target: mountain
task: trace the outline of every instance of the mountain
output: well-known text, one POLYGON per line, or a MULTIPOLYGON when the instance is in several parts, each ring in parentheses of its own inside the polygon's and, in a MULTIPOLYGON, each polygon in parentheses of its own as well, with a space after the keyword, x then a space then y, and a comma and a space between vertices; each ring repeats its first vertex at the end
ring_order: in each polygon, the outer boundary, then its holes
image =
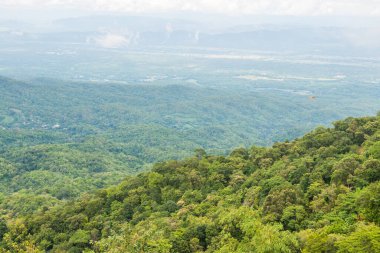
POLYGON ((258 50, 309 54, 342 55, 376 57, 380 56, 380 49, 378 43, 379 30, 373 24, 377 23, 378 19, 339 22, 330 20, 326 18, 305 19, 295 20, 291 17, 274 17, 268 20, 258 17, 254 18, 247 23, 241 23, 237 20, 225 21, 225 17, 214 18, 208 19, 204 17, 199 19, 171 18, 140 16, 114 15, 95 15, 64 18, 34 24, 9 20, 0 21, 0 45, 5 48, 20 45, 52 47, 64 47, 70 46, 75 48, 79 45, 86 47, 127 49, 134 48, 144 49, 164 46, 169 47, 226 48, 233 49, 258 50))
POLYGON ((0 103, 0 162, 3 166, 0 179, 0 191, 6 198, 27 191, 31 198, 42 194, 51 202, 78 197, 82 193, 117 184, 127 176, 148 170, 157 162, 174 159, 182 159, 191 155, 195 149, 203 148, 210 154, 227 154, 235 147, 248 147, 253 144, 268 146, 277 141, 296 138, 318 125, 326 125, 331 121, 349 114, 356 115, 373 113, 379 104, 378 97, 379 89, 372 84, 354 85, 343 83, 324 84, 321 88, 316 83, 317 100, 312 100, 307 94, 297 93, 296 81, 290 81, 290 88, 284 81, 279 84, 280 93, 267 86, 258 91, 237 84, 225 87, 212 87, 197 85, 183 81, 165 79, 159 84, 152 84, 145 82, 134 84, 100 81, 96 82, 85 82, 65 81, 43 78, 24 81, 0 77, 0 89, 2 96, 0 103), (360 96, 354 98, 346 95, 354 92, 360 96))
POLYGON ((57 204, 41 205, 43 196, 31 200, 25 192, 2 201, 3 217, 0 224, 1 252, 199 252, 380 252, 380 240, 380 115, 375 117, 351 118, 335 122, 333 128, 320 127, 294 141, 276 143, 271 147, 237 148, 227 156, 208 155, 203 149, 198 149, 193 157, 182 160, 172 160, 156 164, 151 171, 128 177, 116 186, 100 190, 94 193, 86 193, 76 200, 61 201, 57 204), (34 204, 35 213, 25 212, 25 208, 34 204))

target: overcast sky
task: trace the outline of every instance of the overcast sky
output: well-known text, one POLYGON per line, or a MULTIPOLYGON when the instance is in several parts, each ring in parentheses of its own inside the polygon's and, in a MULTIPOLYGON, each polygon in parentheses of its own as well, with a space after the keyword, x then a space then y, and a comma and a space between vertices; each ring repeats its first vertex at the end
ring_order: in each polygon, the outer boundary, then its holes
POLYGON ((112 11, 121 12, 144 13, 174 12, 185 11, 190 11, 208 13, 213 13, 235 15, 250 14, 261 15, 283 15, 306 16, 320 16, 324 15, 335 16, 380 16, 380 0, 0 0, 0 8, 23 9, 28 8, 34 9, 61 8, 75 10, 112 11))

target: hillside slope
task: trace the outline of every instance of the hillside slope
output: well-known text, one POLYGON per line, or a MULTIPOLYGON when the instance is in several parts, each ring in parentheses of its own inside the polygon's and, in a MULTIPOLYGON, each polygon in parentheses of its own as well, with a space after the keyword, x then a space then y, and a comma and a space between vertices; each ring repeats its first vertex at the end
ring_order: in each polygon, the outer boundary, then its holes
POLYGON ((83 194, 79 199, 49 208, 42 208, 33 214, 22 215, 12 212, 5 213, 0 224, 1 252, 162 252, 331 252, 380 252, 380 115, 376 117, 350 118, 334 123, 334 129, 319 128, 292 142, 276 143, 270 148, 257 147, 236 149, 228 156, 211 156, 198 149, 195 156, 181 161, 169 161, 156 164, 152 171, 127 178, 119 185, 99 191, 94 194, 83 194))
MULTIPOLYGON (((308 84, 305 92, 305 79, 276 82, 265 80, 247 80, 219 74, 215 76, 182 71, 175 74, 188 77, 184 79, 172 78, 145 82, 143 76, 129 75, 129 82, 93 81, 74 81, 39 78, 23 81, 0 76, 0 200, 3 195, 5 200, 18 198, 37 199, 43 197, 48 206, 60 200, 76 198, 82 193, 118 184, 128 175, 133 175, 150 169, 154 163, 174 159, 178 160, 192 155, 194 149, 203 148, 210 154, 228 154, 234 147, 248 147, 254 144, 267 146, 274 142, 298 137, 318 125, 326 125, 335 120, 350 115, 372 115, 380 105, 380 88, 372 84, 334 81, 308 84), (185 82, 191 77, 199 79, 199 84, 185 82), (308 98, 310 94, 317 95, 317 99, 308 98)), ((23 207, 20 213, 32 212, 36 206, 31 202, 27 207, 23 207)), ((221 67, 228 69, 229 64, 220 62, 221 67)), ((302 70, 302 75, 306 74, 310 70, 302 70)), ((143 72, 151 72, 144 67, 143 72)))

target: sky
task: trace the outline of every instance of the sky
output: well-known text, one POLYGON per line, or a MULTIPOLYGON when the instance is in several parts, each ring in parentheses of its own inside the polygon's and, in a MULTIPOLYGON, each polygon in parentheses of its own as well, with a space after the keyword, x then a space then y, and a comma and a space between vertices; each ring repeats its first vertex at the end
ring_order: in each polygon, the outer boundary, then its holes
POLYGON ((137 13, 141 14, 146 13, 181 12, 196 12, 235 15, 279 15, 302 16, 353 16, 380 17, 380 0, 0 0, 0 8, 14 9, 37 9, 58 8, 76 10, 83 10, 96 12, 100 11, 137 13))

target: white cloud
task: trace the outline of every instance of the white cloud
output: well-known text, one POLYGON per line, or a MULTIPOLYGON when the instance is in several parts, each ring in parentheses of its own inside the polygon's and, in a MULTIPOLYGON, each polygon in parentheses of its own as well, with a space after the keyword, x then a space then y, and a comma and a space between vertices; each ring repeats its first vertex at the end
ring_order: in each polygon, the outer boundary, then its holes
POLYGON ((137 44, 137 42, 139 35, 137 34, 132 34, 126 35, 118 34, 108 33, 103 35, 89 38, 87 40, 88 43, 93 43, 93 42, 99 46, 106 48, 121 48, 137 44))
POLYGON ((228 14, 232 14, 287 15, 339 15, 372 16, 380 16, 380 0, 0 0, 0 6, 27 7, 36 7, 57 6, 78 9, 89 9, 105 11, 118 11, 142 13, 149 12, 191 11, 202 12, 208 12, 228 14))

